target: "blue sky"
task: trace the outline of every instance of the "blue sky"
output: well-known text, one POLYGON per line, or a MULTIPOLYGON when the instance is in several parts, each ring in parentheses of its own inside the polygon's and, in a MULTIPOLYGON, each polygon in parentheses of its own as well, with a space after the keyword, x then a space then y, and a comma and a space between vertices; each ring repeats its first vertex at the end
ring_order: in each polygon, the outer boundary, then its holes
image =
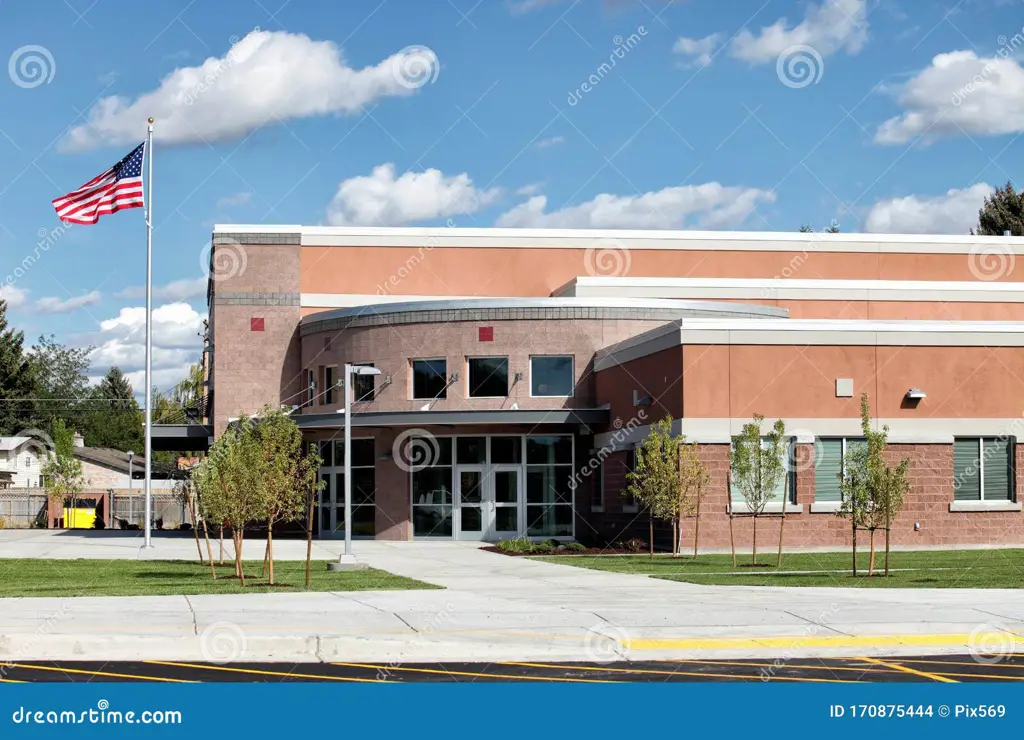
POLYGON ((40 251, 39 238, 59 226, 49 201, 105 170, 145 137, 145 117, 156 115, 154 275, 157 291, 155 382, 165 388, 197 357, 199 324, 205 315, 204 256, 213 223, 264 223, 491 226, 794 230, 803 222, 822 228, 835 219, 845 231, 966 233, 986 192, 1016 175, 1024 126, 1024 7, 1011 0, 688 0, 666 4, 660 0, 349 0, 163 0, 142 5, 125 0, 10 0, 0 4, 0 57, 8 57, 8 75, 0 78, 0 284, 13 321, 31 337, 51 332, 70 344, 95 344, 94 373, 118 363, 141 386, 145 228, 141 209, 104 217, 97 226, 73 227, 40 251))

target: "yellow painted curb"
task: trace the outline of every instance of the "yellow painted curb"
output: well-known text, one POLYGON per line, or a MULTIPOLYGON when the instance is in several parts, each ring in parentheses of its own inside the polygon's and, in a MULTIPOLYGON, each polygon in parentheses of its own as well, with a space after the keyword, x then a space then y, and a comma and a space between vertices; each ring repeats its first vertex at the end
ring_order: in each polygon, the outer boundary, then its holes
POLYGON ((1024 651, 1024 639, 1009 632, 995 631, 986 633, 884 635, 774 636, 721 638, 651 638, 629 639, 621 641, 622 646, 632 650, 685 649, 739 649, 776 648, 780 649, 917 646, 924 647, 984 645, 989 640, 1009 640, 1011 645, 1024 651))

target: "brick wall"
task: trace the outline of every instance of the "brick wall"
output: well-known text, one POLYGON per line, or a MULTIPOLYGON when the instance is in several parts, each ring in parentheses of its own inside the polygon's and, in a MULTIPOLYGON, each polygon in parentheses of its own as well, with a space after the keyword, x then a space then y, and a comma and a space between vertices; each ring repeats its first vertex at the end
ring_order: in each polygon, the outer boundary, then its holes
MULTIPOLYGON (((910 460, 909 474, 910 490, 891 531, 891 544, 901 546, 950 546, 972 544, 1024 544, 1024 512, 949 512, 949 505, 953 500, 953 445, 933 444, 891 444, 887 450, 887 456, 893 464, 905 456, 910 460)), ((851 539, 850 523, 833 513, 810 513, 814 497, 814 445, 801 443, 797 448, 796 502, 803 507, 802 513, 787 514, 784 537, 785 547, 849 547, 851 539)), ((700 548, 728 548, 730 543, 728 503, 729 444, 700 445, 699 453, 711 476, 711 483, 702 507, 700 525, 700 548)), ((627 453, 609 455, 605 477, 605 512, 590 516, 590 529, 615 536, 605 538, 648 537, 646 516, 623 512, 624 498, 620 489, 625 486, 623 461, 627 453)), ((758 549, 768 551, 777 547, 781 517, 767 513, 758 520, 758 549)), ((753 517, 736 515, 731 522, 737 551, 750 552, 753 517)), ((683 523, 681 540, 684 549, 693 547, 694 519, 688 518, 683 523)), ((1024 459, 1024 444, 1019 444, 1016 451, 1018 470, 1024 459)), ((672 539, 665 540, 663 532, 656 535, 656 545, 668 547, 672 539)), ((867 532, 858 534, 858 543, 867 546, 867 532)), ((1019 476, 1016 485, 1017 501, 1022 493, 1019 476)), ((883 536, 881 532, 876 535, 878 547, 882 547, 883 536)))

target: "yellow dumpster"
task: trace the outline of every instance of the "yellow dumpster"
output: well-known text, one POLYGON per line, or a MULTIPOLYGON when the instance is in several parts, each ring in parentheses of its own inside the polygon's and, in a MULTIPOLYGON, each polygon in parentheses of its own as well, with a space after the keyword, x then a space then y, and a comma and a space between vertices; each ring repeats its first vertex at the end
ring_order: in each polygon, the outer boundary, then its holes
POLYGON ((96 509, 79 506, 74 507, 65 507, 63 510, 64 524, 65 528, 72 529, 90 529, 94 528, 96 517, 96 509))

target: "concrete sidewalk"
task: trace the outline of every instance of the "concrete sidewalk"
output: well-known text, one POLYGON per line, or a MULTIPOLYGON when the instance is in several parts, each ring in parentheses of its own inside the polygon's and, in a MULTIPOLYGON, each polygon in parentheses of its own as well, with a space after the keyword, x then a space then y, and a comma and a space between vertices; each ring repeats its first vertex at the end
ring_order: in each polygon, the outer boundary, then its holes
MULTIPOLYGON (((355 553, 371 566, 446 587, 444 591, 418 591, 87 598, 0 599, 0 659, 12 662, 35 659, 155 659, 229 662, 233 660, 395 662, 437 661, 687 659, 919 654, 976 652, 994 656, 1024 650, 1024 590, 766 588, 703 586, 563 566, 490 553, 466 542, 356 542, 355 553)), ((148 555, 178 553, 176 557, 195 557, 194 541, 162 539, 148 555)), ((3 531, 0 552, 7 554, 26 546, 70 553, 76 548, 20 541, 3 531)), ((97 548, 130 553, 129 539, 93 542, 97 548)), ((319 542, 316 551, 321 559, 335 556, 342 543, 319 542)), ((258 557, 262 543, 250 543, 258 557)))

